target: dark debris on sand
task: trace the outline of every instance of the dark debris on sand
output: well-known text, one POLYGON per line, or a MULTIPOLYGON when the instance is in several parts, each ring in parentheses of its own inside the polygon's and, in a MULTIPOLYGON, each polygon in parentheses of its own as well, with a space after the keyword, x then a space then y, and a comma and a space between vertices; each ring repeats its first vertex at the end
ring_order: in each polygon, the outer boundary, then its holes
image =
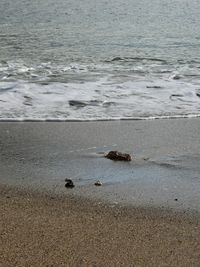
POLYGON ((131 161, 132 159, 131 155, 126 153, 122 153, 117 151, 110 151, 109 153, 105 155, 105 157, 111 160, 118 161, 131 161))
POLYGON ((75 186, 72 180, 67 178, 66 177, 65 182, 66 182, 65 187, 68 188, 73 188, 75 186))

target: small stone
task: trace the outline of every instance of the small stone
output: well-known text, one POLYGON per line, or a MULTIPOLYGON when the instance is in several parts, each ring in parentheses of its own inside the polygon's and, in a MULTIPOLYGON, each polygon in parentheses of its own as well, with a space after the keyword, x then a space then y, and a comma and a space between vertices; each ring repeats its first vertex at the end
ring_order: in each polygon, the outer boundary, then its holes
POLYGON ((73 188, 74 186, 74 184, 72 180, 67 178, 65 180, 66 184, 65 185, 66 188, 73 188))
POLYGON ((177 197, 176 199, 175 197, 174 201, 178 201, 177 197))
POLYGON ((105 157, 111 160, 120 161, 131 161, 132 159, 130 154, 118 152, 119 151, 110 151, 109 153, 105 155, 105 157))
POLYGON ((94 185, 99 186, 103 185, 102 184, 102 182, 100 182, 99 180, 95 182, 94 185))

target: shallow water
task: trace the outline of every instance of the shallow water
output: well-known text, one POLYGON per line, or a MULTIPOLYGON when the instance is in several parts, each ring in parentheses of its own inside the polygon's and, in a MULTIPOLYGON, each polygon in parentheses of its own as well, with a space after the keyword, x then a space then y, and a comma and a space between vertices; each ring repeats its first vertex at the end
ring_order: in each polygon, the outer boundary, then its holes
POLYGON ((47 0, 38 1, 2 0, 0 4, 1 15, 0 20, 0 118, 16 120, 30 119, 41 120, 73 120, 124 119, 165 117, 200 116, 200 32, 199 1, 194 0, 174 1, 167 0, 139 1, 98 1, 86 0, 82 1, 62 0, 57 1, 47 0))

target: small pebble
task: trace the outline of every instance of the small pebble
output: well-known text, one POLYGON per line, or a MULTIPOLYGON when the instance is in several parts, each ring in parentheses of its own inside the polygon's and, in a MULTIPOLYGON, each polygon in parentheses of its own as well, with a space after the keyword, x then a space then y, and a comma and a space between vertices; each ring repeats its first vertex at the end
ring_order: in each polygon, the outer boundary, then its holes
POLYGON ((66 188, 73 188, 74 186, 74 184, 72 180, 67 178, 65 180, 66 184, 65 185, 66 188))
POLYGON ((94 184, 94 185, 99 186, 103 185, 102 184, 100 181, 96 181, 94 184))

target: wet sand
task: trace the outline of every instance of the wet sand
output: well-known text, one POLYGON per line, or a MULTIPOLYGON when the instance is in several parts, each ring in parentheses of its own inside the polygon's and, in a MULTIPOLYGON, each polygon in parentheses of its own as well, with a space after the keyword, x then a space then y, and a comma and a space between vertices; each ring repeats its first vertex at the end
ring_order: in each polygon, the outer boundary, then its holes
POLYGON ((200 211, 200 164, 200 142, 199 138, 200 124, 200 119, 178 119, 174 120, 134 121, 99 122, 79 122, 9 123, 0 123, 0 183, 13 186, 19 186, 27 189, 31 188, 44 191, 50 191, 56 194, 71 194, 101 201, 108 201, 114 204, 170 208, 189 211, 200 211), (103 154, 110 150, 117 150, 129 153, 134 157, 132 162, 114 162, 103 157, 103 154), (76 187, 72 191, 65 188, 65 178, 72 178, 76 187), (93 186, 98 179, 104 184, 100 187, 93 186))
POLYGON ((22 191, 12 190, 8 187, 0 187, 0 211, 1 215, 0 226, 1 235, 0 238, 0 265, 5 267, 22 266, 54 266, 58 267, 63 266, 168 266, 199 266, 200 256, 200 237, 199 217, 185 215, 152 208, 148 209, 129 207, 123 208, 100 204, 86 200, 69 196, 61 197, 45 194, 34 193, 27 191, 22 191))

